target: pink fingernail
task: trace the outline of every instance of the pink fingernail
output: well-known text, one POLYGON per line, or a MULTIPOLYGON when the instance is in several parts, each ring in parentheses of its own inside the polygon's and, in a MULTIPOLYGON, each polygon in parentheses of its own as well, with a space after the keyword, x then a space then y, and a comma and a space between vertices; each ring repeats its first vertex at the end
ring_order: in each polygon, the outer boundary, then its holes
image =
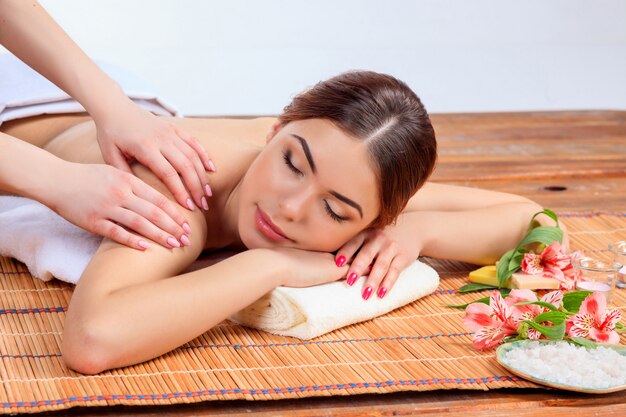
POLYGON ((191 229, 188 223, 186 222, 184 222, 182 226, 182 227, 188 235, 191 233, 191 229))
POLYGON ((203 205, 204 210, 208 210, 209 209, 208 204, 206 199, 207 198, 203 196, 201 199, 202 207, 203 205))
POLYGON ((205 192, 208 197, 211 197, 212 195, 212 190, 210 186, 208 185, 210 184, 206 184, 205 187, 205 192))
POLYGON ((191 199, 189 198, 187 198, 186 202, 189 209, 189 210, 193 210, 195 209, 195 205, 191 199))
POLYGON ((378 297, 382 299, 385 295, 387 293, 387 289, 383 287, 382 287, 378 290, 378 294, 377 292, 378 297))
POLYGON ((148 249, 150 246, 151 245, 147 242, 143 240, 141 240, 138 242, 138 246, 143 249, 148 249))
POLYGON ((209 159, 207 163, 209 167, 210 170, 214 172, 216 171, 215 165, 214 165, 213 161, 209 159))
POLYGON ((372 287, 368 286, 369 287, 366 287, 362 294, 363 299, 366 300, 370 297, 372 291, 372 287))
POLYGON ((172 237, 168 237, 166 242, 171 246, 171 247, 176 248, 180 247, 180 243, 174 238, 172 237))
POLYGON ((346 261, 346 257, 342 255, 336 259, 336 264, 339 268, 340 267, 344 265, 346 261))
POLYGON ((347 284, 351 286, 353 285, 357 278, 358 277, 356 273, 352 272, 348 277, 347 280, 347 284))
POLYGON ((185 235, 182 235, 180 239, 180 240, 184 247, 185 246, 189 246, 190 244, 189 238, 185 235))

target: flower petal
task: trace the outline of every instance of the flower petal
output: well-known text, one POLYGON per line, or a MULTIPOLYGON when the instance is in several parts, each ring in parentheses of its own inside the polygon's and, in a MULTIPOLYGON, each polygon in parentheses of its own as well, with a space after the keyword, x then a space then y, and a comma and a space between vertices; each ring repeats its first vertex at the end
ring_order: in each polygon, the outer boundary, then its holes
POLYGON ((584 299, 579 310, 579 314, 588 314, 592 315, 596 324, 598 325, 603 322, 604 317, 606 308, 606 298, 602 293, 598 292, 593 292, 584 299))
POLYGON ((594 323, 594 319, 592 315, 587 313, 585 314, 578 313, 571 317, 570 319, 574 327, 581 329, 587 332, 592 328, 594 323))
POLYGON ((563 248, 559 241, 555 241, 548 246, 542 251, 541 256, 544 267, 551 267, 561 269, 565 268, 570 262, 570 256, 565 252, 563 248))
POLYGON ((602 322, 599 327, 600 328, 609 331, 615 329, 616 325, 621 319, 622 316, 620 311, 616 309, 610 309, 612 310, 607 310, 602 322))
POLYGON ((558 309, 560 309, 562 305, 563 295, 563 294, 560 290, 556 290, 548 293, 543 296, 540 301, 549 303, 551 304, 558 309))
POLYGON ((473 344, 477 349, 481 349, 490 348, 500 343, 505 336, 507 336, 507 332, 503 331, 503 329, 499 327, 484 327, 478 331, 474 333, 472 340, 473 344))
POLYGON ((467 306, 465 310, 465 315, 463 319, 463 324, 469 329, 476 332, 484 327, 499 325, 493 318, 490 306, 480 302, 476 302, 467 306))
POLYGON ((535 340, 536 340, 540 339, 542 335, 541 334, 539 331, 533 328, 529 328, 528 331, 528 339, 535 340))
POLYGON ((571 325, 573 326, 567 328, 567 334, 571 337, 586 337, 590 334, 589 333, 588 329, 582 328, 575 325, 571 325))
POLYGON ((490 297, 490 307, 496 319, 503 323, 505 323, 509 321, 512 315, 511 311, 507 304, 505 303, 503 298, 499 291, 494 291, 490 297))
POLYGON ((536 254, 532 252, 527 252, 524 256, 521 262, 521 267, 522 271, 528 274, 534 275, 539 274, 543 271, 543 267, 541 263, 541 256, 536 254))
POLYGON ((614 331, 610 331, 602 330, 596 328, 592 328, 589 332, 590 337, 600 343, 619 344, 620 339, 618 334, 614 331))

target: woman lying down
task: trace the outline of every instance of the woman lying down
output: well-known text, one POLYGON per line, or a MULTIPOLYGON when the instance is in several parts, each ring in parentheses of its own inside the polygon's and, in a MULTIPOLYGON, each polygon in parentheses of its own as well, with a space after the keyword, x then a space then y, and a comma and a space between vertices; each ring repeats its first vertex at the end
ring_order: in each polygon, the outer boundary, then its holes
MULTIPOLYGON (((399 273, 420 255, 484 264, 492 263, 521 239, 533 214, 541 210, 537 204, 516 195, 426 182, 436 162, 436 140, 429 118, 419 98, 404 83, 384 74, 361 71, 338 75, 298 95, 277 119, 229 120, 171 119, 199 139, 220 169, 210 176, 212 192, 208 211, 180 209, 192 231, 180 247, 168 249, 154 242, 144 253, 105 239, 88 265, 75 288, 66 317, 62 343, 62 356, 68 367, 82 373, 92 374, 149 360, 184 345, 278 286, 303 287, 345 279, 350 285, 371 267, 362 298, 383 297, 392 290, 399 273), (183 273, 203 251, 237 250, 235 255, 205 268, 183 273)), ((45 144, 46 149, 67 160, 83 163, 102 163, 93 122, 84 121, 71 126, 45 144)), ((172 199, 171 194, 155 175, 140 165, 133 166, 135 174, 172 199)), ((20 128, 23 133, 38 127, 25 118, 20 128)))

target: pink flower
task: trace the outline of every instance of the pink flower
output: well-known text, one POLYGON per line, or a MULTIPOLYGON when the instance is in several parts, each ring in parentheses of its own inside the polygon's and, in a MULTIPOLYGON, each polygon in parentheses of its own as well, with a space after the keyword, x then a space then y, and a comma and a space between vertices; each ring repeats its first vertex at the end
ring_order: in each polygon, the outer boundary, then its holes
MULTIPOLYGON (((515 306, 515 304, 526 301, 540 301, 549 303, 558 309, 562 306, 563 293, 557 290, 546 294, 539 300, 533 291, 525 289, 513 289, 505 300, 505 303, 511 308, 513 320, 517 326, 527 320, 533 320, 540 314, 551 310, 535 304, 530 304, 515 306)), ((532 327, 528 327, 528 339, 536 340, 541 337, 541 333, 532 327)), ((547 321, 540 324, 549 324, 547 321)))
POLYGON ((478 349, 490 348, 500 343, 505 336, 517 334, 517 326, 513 319, 511 308, 507 305, 499 292, 496 291, 491 294, 489 305, 482 303, 473 303, 466 307, 465 314, 463 322, 466 327, 475 332, 472 339, 474 346, 478 349))
POLYGON ((536 254, 533 252, 527 252, 524 256, 521 262, 521 267, 522 271, 528 274, 535 275, 539 274, 543 272, 543 266, 541 262, 542 260, 541 256, 536 254))
POLYGON ((556 279, 560 282, 560 289, 573 289, 577 276, 577 271, 571 266, 570 259, 573 257, 578 256, 578 252, 573 253, 571 256, 566 253, 566 249, 557 241, 555 241, 545 248, 540 255, 530 252, 526 253, 521 262, 521 268, 523 272, 533 275, 539 274, 556 279))
POLYGON ((566 322, 568 335, 572 337, 590 337, 596 341, 602 343, 619 344, 619 336, 615 330, 616 324, 621 318, 621 313, 618 309, 606 310, 606 298, 601 292, 595 292, 585 297, 578 312, 566 322))

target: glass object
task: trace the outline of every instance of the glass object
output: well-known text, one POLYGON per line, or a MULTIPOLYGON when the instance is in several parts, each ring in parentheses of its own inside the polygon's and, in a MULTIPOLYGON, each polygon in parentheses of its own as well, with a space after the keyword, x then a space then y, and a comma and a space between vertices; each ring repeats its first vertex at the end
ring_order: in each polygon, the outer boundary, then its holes
POLYGON ((616 283, 616 287, 621 288, 626 288, 626 241, 620 241, 609 244, 609 249, 613 254, 613 261, 622 265, 622 267, 618 273, 616 283))
POLYGON ((579 272, 576 285, 577 289, 604 293, 608 303, 612 300, 612 291, 616 283, 616 278, 619 271, 623 266, 616 262, 604 262, 593 257, 587 256, 572 259, 572 264, 579 272))

